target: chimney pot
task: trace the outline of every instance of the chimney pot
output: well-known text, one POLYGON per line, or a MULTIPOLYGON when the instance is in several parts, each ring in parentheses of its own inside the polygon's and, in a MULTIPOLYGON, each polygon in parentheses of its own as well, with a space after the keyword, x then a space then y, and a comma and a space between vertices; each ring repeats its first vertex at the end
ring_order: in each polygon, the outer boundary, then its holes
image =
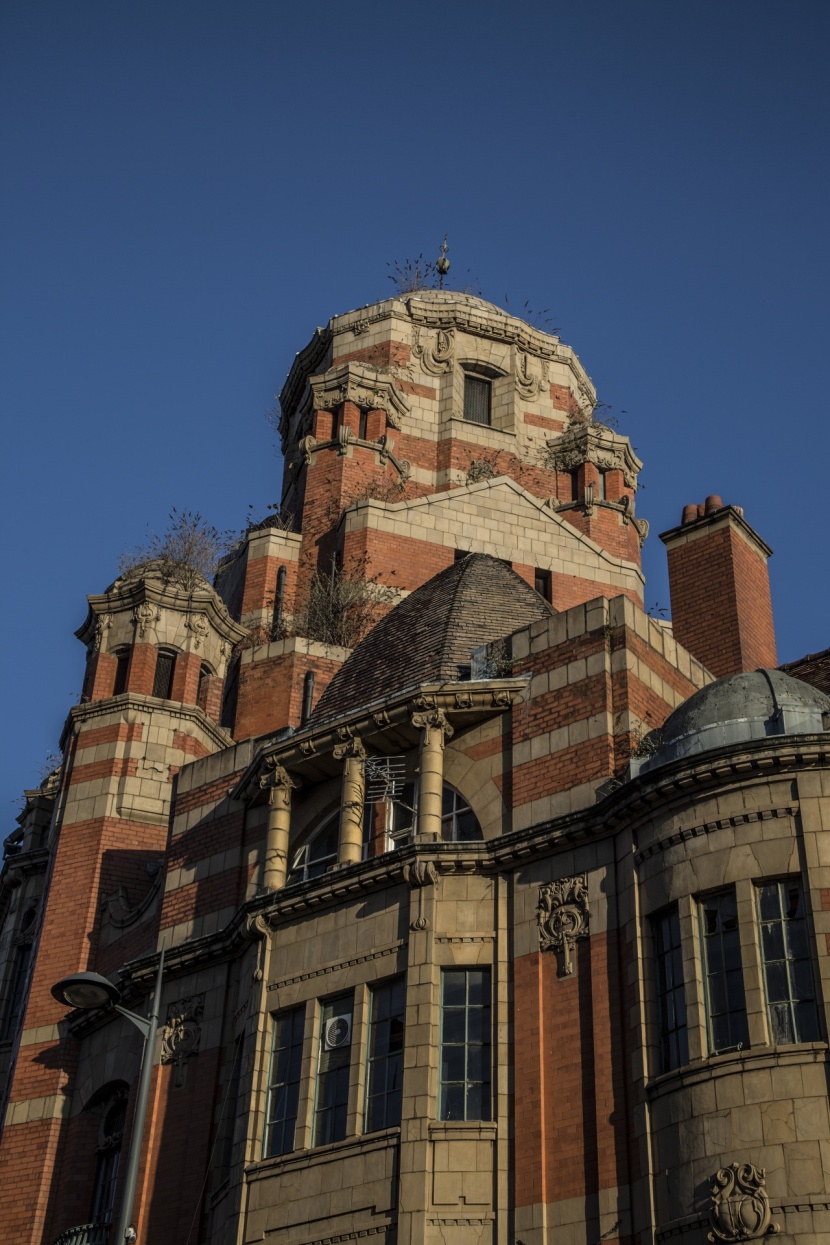
POLYGON ((723 503, 722 498, 718 495, 711 495, 706 498, 704 509, 704 513, 707 515, 711 514, 723 508, 723 503))

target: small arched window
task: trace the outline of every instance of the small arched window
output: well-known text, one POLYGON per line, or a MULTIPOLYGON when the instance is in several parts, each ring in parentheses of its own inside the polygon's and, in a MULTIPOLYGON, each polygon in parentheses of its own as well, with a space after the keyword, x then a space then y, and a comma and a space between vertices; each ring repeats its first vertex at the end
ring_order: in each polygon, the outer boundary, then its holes
POLYGON ((174 651, 160 648, 157 653, 157 658, 153 689, 153 696, 163 699, 170 699, 172 690, 176 656, 174 651))
POLYGON ((210 667, 206 663, 202 663, 200 669, 199 681, 197 697, 197 703, 203 710, 205 706, 209 684, 209 680, 212 676, 213 672, 210 667))
POLYGON ((337 861, 339 841, 339 811, 333 815, 295 851, 287 880, 289 884, 313 879, 321 876, 329 871, 337 861))
POLYGON ((220 722, 222 726, 232 732, 234 731, 239 687, 240 663, 238 656, 231 662, 226 676, 220 722))
POLYGON ((314 692, 314 671, 308 671, 305 676, 303 687, 303 695, 301 717, 301 725, 305 725, 310 717, 312 712, 314 692))
POLYGON ((116 661, 116 667, 113 691, 114 696, 122 694, 126 691, 131 653, 130 647, 119 648, 115 653, 116 661))
POLYGON ((273 639, 279 639, 282 631, 286 580, 287 571, 285 566, 280 566, 277 573, 276 587, 272 626, 273 639))

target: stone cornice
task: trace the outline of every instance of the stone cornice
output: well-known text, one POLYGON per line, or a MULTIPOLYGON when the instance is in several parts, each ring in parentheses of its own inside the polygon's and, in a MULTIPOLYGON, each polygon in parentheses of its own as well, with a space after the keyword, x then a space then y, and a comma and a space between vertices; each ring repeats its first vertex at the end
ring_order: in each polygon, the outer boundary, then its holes
POLYGON ((626 486, 636 489, 638 473, 642 470, 643 464, 632 449, 629 438, 620 435, 601 425, 587 422, 571 425, 560 437, 550 442, 546 463, 561 471, 569 471, 587 461, 603 469, 618 469, 622 471, 626 486))
POLYGON ((300 402, 306 389, 306 383, 309 375, 315 372, 323 362, 331 347, 332 335, 330 327, 317 329, 311 340, 305 348, 297 353, 279 396, 281 414, 279 430, 284 443, 288 428, 288 423, 294 411, 300 402))
POLYGON ((159 578, 150 575, 117 582, 107 593, 88 596, 88 614, 83 624, 74 633, 85 644, 94 644, 99 618, 132 610, 146 603, 180 613, 204 614, 213 630, 232 647, 247 635, 247 629, 232 619, 224 603, 215 591, 208 585, 203 589, 189 593, 159 578))
POLYGON ((186 705, 176 701, 163 701, 156 698, 135 693, 124 693, 118 696, 76 705, 70 709, 61 735, 60 748, 64 749, 72 729, 97 717, 122 715, 128 710, 143 716, 161 712, 169 718, 178 718, 198 727, 215 743, 217 751, 232 747, 235 741, 228 731, 218 725, 197 706, 186 705))
POLYGON ((336 365, 323 374, 309 377, 314 410, 332 410, 347 400, 364 409, 384 410, 392 427, 400 428, 402 419, 409 413, 410 405, 402 391, 398 389, 392 375, 360 362, 349 361, 336 365))

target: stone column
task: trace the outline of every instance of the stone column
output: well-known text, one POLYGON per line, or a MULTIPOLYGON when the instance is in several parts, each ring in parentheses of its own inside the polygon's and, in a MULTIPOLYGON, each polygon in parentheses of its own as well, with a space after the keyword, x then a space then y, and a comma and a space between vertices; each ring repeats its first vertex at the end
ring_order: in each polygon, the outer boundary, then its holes
POLYGON ((359 862, 363 855, 363 829, 365 786, 365 768, 366 752, 360 740, 356 737, 334 747, 333 754, 335 758, 344 762, 341 805, 339 845, 339 864, 344 865, 359 862))
POLYGON ((266 840, 263 883, 266 889, 275 890, 284 886, 286 881, 291 809, 291 792, 298 784, 282 766, 273 761, 266 763, 269 771, 260 778, 260 786, 268 791, 269 807, 266 840))
POLYGON ((443 755, 445 738, 450 738, 454 732, 443 711, 436 708, 412 714, 412 725, 422 729, 420 752, 420 770, 418 790, 418 811, 417 832, 418 838, 440 839, 443 789, 443 755))

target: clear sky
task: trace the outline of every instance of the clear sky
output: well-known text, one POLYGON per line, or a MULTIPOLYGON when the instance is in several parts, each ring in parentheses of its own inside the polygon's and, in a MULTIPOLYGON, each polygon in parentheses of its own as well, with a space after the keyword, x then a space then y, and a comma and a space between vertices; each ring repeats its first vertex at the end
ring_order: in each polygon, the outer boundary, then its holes
POLYGON ((266 417, 296 351, 329 316, 391 294, 386 264, 436 250, 447 231, 454 284, 476 280, 485 298, 550 311, 645 462, 637 511, 653 525, 646 547, 647 605, 669 605, 663 548, 655 534, 679 522, 682 506, 714 492, 739 505, 769 544, 780 661, 830 645, 827 519, 828 166, 830 3, 753 0, 350 0, 157 0, 5 0, 0 9, 3 481, 5 552, 3 631, 2 837, 12 829, 16 793, 34 783, 82 683, 84 649, 72 634, 85 617, 85 597, 113 580, 118 555, 164 527, 171 506, 196 508, 222 529, 243 527, 249 502, 262 511, 279 497, 280 465, 266 417))

